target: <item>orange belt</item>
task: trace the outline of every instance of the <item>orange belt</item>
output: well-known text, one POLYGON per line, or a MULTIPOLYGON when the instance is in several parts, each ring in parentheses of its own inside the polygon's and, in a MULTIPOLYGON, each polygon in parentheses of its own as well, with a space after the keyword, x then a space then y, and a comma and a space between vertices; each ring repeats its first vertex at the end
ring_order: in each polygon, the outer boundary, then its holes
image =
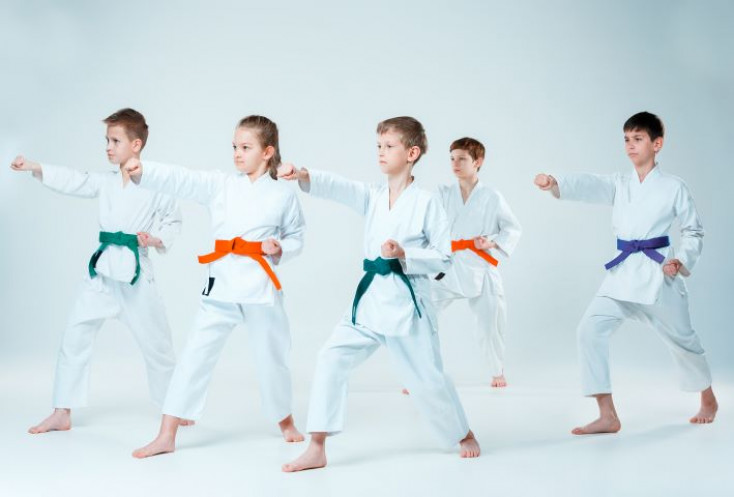
POLYGON ((451 244, 451 248, 452 252, 463 250, 470 250, 486 261, 490 264, 496 267, 499 261, 486 252, 478 249, 475 247, 474 240, 468 239, 462 239, 460 240, 452 240, 451 244))
POLYGON ((238 237, 231 240, 215 240, 215 247, 214 252, 197 257, 200 264, 207 264, 215 261, 231 253, 238 255, 250 257, 259 263, 263 270, 267 273, 277 290, 281 290, 281 285, 273 270, 263 256, 262 247, 262 242, 250 242, 238 237))

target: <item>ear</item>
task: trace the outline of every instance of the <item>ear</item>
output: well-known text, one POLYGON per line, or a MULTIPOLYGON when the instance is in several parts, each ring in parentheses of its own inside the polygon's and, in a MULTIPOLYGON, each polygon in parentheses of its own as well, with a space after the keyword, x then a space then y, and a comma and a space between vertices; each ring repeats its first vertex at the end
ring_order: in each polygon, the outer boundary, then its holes
POLYGON ((664 141, 663 137, 657 137, 653 142, 653 148, 655 153, 657 153, 662 149, 664 141))
POLYGON ((138 153, 142 150, 142 140, 138 138, 137 138, 133 140, 131 144, 133 152, 138 153))
POLYGON ((274 147, 270 145, 265 148, 263 152, 263 159, 267 161, 268 160, 273 157, 275 153, 275 149, 274 147))
POLYGON ((477 169, 477 172, 482 166, 484 161, 484 157, 483 157, 474 161, 477 169))
POLYGON ((412 163, 414 163, 421 155, 421 151, 420 147, 416 146, 412 146, 408 151, 408 161, 412 163))

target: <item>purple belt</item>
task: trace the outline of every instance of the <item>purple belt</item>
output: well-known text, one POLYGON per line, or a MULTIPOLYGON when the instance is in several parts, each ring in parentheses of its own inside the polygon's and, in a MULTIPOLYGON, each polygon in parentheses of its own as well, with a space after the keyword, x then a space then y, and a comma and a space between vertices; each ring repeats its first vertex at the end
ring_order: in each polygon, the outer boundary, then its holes
POLYGON ((644 240, 627 240, 617 239, 617 249, 622 251, 615 259, 605 264, 605 268, 609 270, 622 262, 633 253, 642 252, 651 259, 660 264, 665 260, 664 256, 654 249, 666 247, 670 245, 669 236, 663 236, 644 240))

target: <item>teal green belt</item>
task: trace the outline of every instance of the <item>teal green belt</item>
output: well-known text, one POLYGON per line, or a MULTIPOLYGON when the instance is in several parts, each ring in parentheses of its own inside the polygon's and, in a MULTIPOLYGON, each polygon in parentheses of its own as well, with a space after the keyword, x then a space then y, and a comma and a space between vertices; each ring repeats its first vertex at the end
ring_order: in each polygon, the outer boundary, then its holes
POLYGON ((98 260, 106 248, 110 245, 114 245, 127 247, 134 253, 136 262, 135 275, 129 284, 133 285, 138 280, 140 273, 140 267, 138 245, 138 236, 119 232, 112 233, 108 232, 100 232, 99 236, 100 246, 92 256, 89 262, 89 271, 90 277, 94 278, 97 274, 95 267, 98 260))
POLYGON ((353 303, 352 312, 352 323, 356 325, 356 313, 359 302, 371 284, 376 274, 385 275, 393 273, 397 274, 407 286, 409 290, 417 313, 420 319, 422 316, 416 300, 413 288, 408 278, 403 271, 402 267, 398 259, 384 259, 380 257, 374 260, 364 259, 363 264, 363 268, 366 273, 359 283, 357 289, 353 303))

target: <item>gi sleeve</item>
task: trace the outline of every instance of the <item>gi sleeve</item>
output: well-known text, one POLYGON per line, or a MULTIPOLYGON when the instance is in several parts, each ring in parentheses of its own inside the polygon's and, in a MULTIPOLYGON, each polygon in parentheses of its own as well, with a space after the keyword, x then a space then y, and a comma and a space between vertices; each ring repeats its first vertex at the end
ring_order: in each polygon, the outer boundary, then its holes
POLYGON ((405 257, 403 263, 405 274, 428 274, 433 275, 447 270, 450 264, 451 246, 450 232, 446 213, 436 196, 432 196, 427 204, 422 231, 426 241, 424 247, 404 247, 405 257))
POLYGON ((222 187, 224 174, 218 171, 195 171, 179 166, 164 164, 146 160, 143 164, 143 172, 139 186, 176 197, 194 201, 207 206, 222 187))
POLYGON ((571 200, 608 205, 613 205, 616 192, 616 175, 600 175, 585 173, 572 173, 568 174, 553 175, 557 182, 560 193, 560 198, 564 200, 571 200))
POLYGON ((156 247, 157 253, 164 254, 171 247, 176 237, 180 235, 182 223, 182 216, 178 203, 173 197, 166 195, 158 195, 158 207, 156 213, 157 223, 151 234, 160 239, 163 245, 162 247, 156 247))
POLYGON ((365 215, 368 210, 371 196, 373 193, 369 185, 357 181, 349 180, 338 175, 328 172, 309 169, 310 185, 310 193, 317 197, 328 199, 341 203, 351 208, 361 215, 365 215))
POLYGON ((93 198, 97 197, 105 181, 106 173, 96 173, 82 172, 66 167, 47 164, 42 164, 42 184, 55 192, 67 195, 85 198, 93 198))
POLYGON ((680 241, 680 245, 675 251, 675 256, 683 265, 680 269, 680 273, 684 276, 689 276, 701 253, 703 245, 704 230, 696 209, 695 204, 689 190, 685 184, 681 182, 681 188, 678 190, 675 201, 675 214, 680 224, 681 234, 680 241))
POLYGON ((496 217, 499 233, 493 240, 498 245, 498 249, 508 258, 514 251, 522 232, 521 225, 511 210, 508 203, 505 200, 503 196, 498 194, 497 216, 496 217))
POLYGON ((305 229, 305 222, 300 203, 296 194, 292 192, 289 197, 288 207, 285 211, 280 230, 280 242, 282 250, 282 254, 279 260, 273 262, 278 264, 298 255, 302 251, 305 229))

